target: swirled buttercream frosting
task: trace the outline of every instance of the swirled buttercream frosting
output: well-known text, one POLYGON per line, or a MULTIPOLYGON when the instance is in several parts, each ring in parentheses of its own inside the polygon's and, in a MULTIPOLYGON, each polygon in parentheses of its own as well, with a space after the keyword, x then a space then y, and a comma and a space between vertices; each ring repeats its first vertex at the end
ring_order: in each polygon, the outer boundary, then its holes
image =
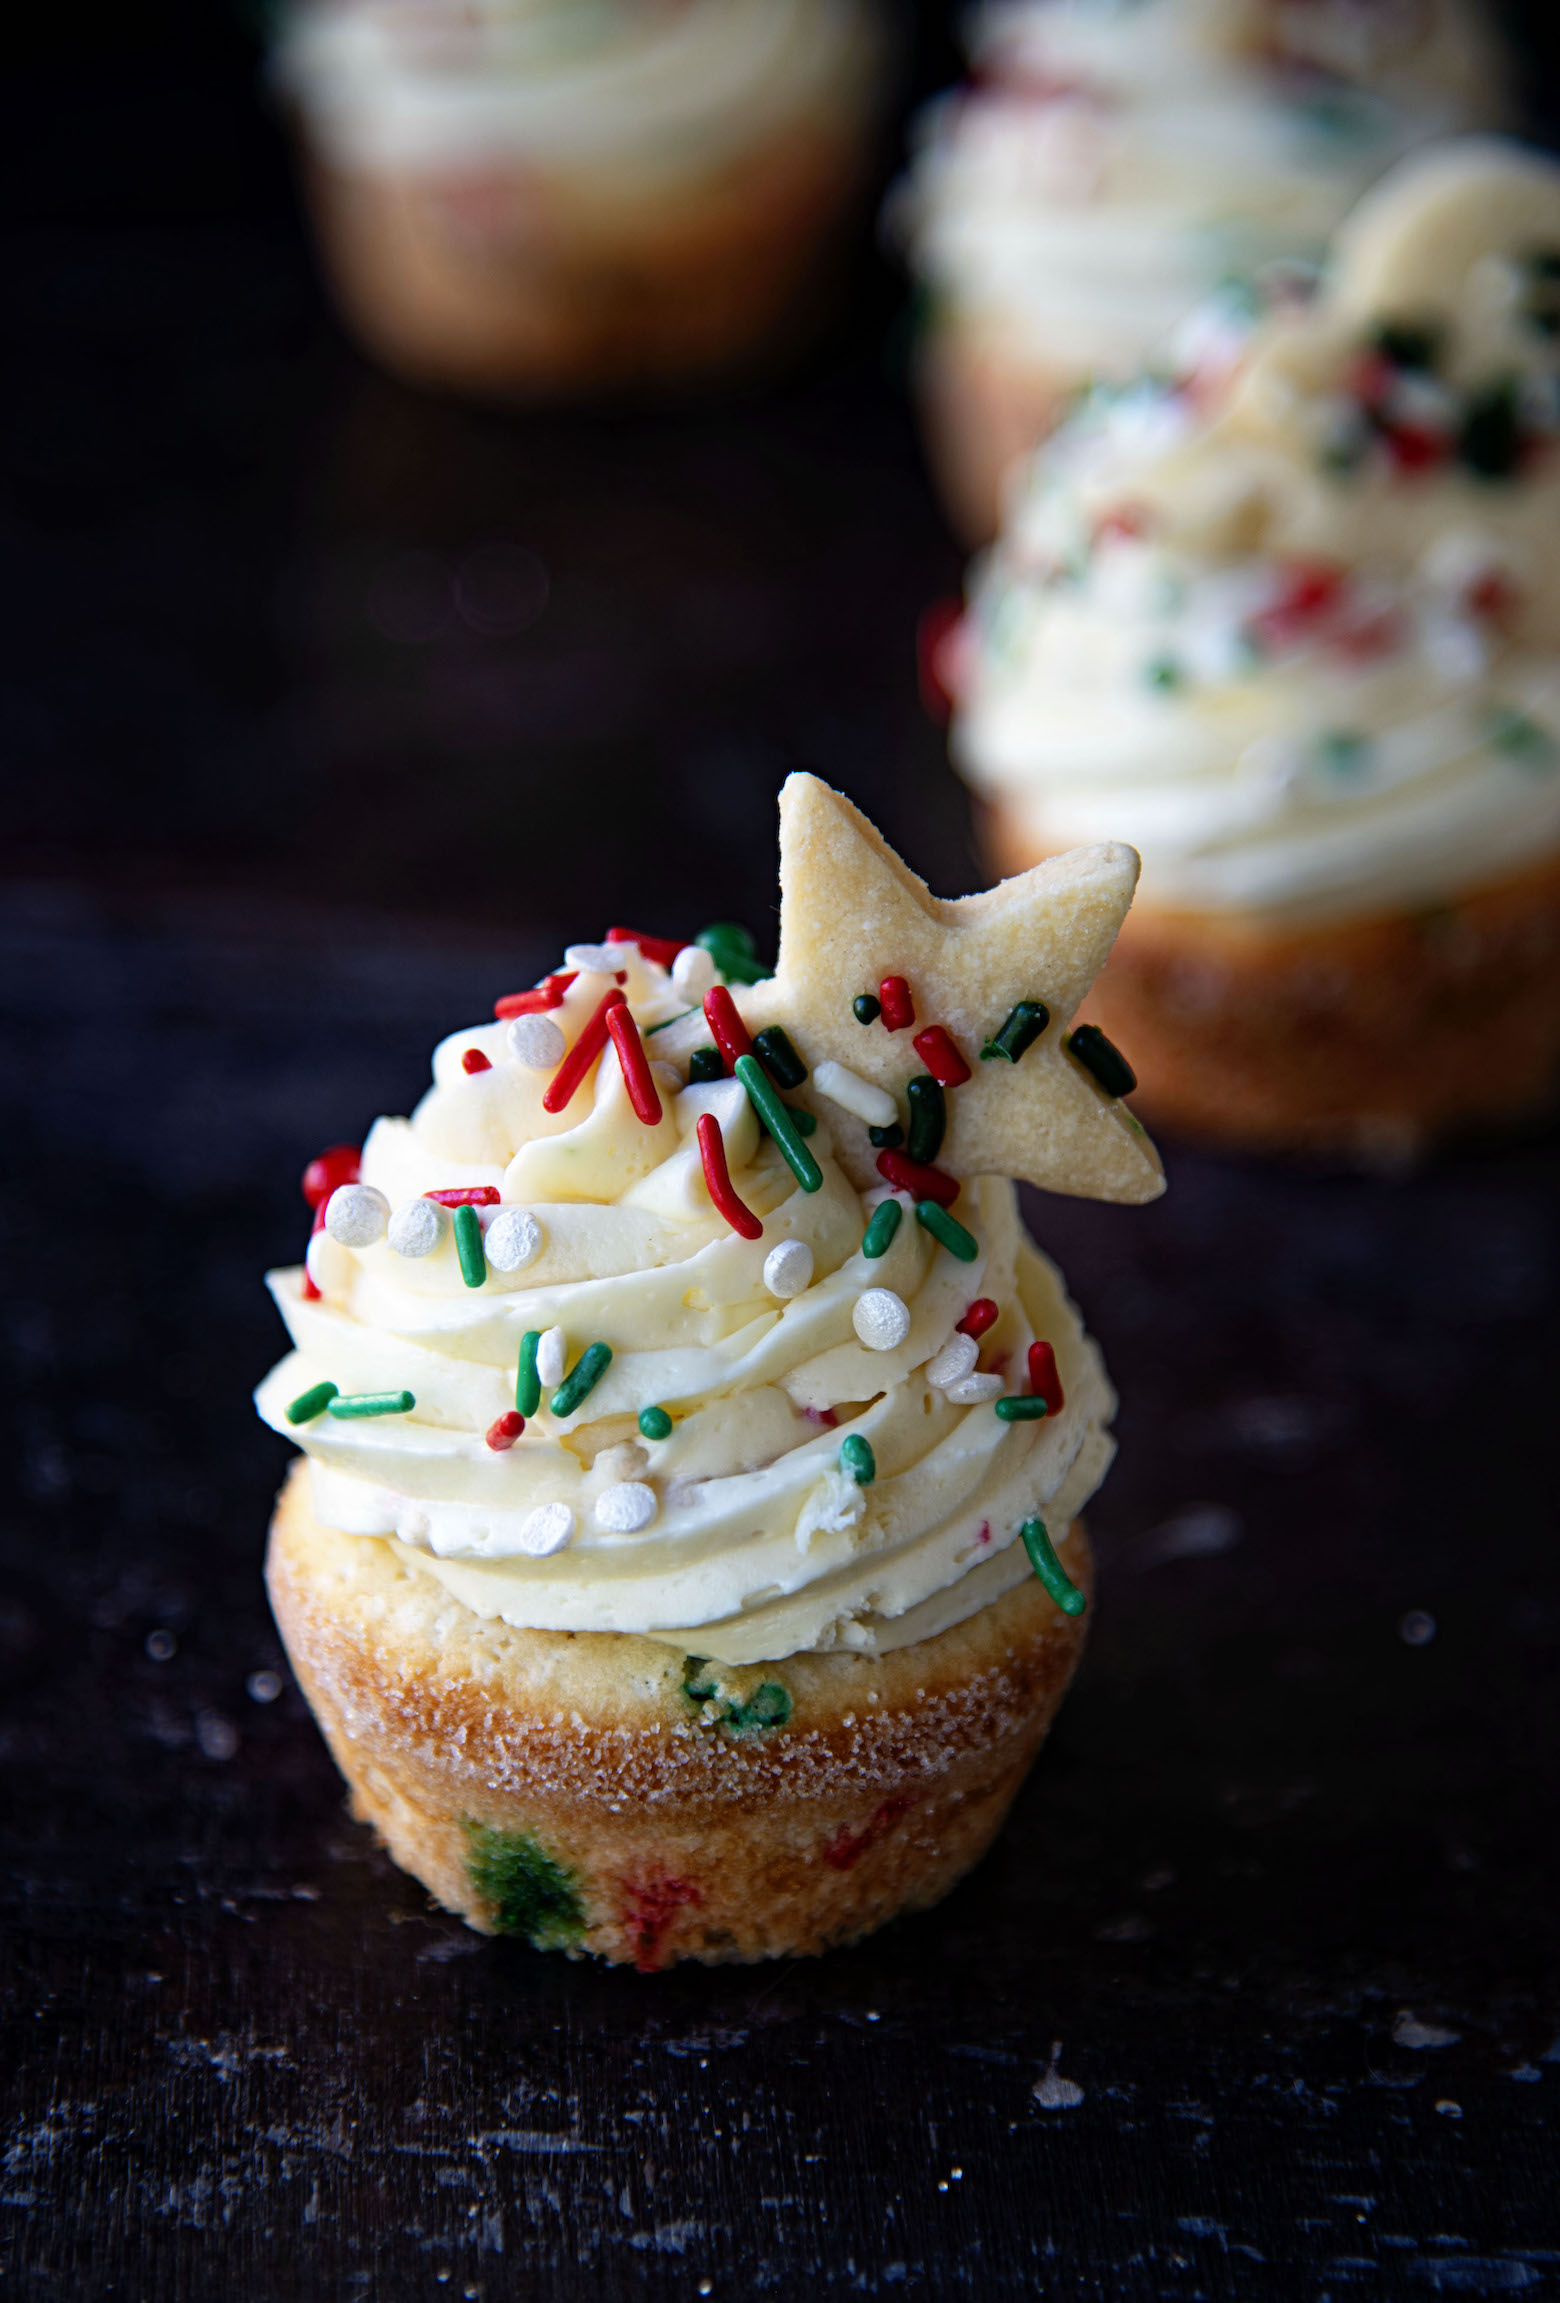
POLYGON ((316 1515, 329 1526, 390 1540, 475 1612, 537 1629, 644 1633, 727 1663, 839 1646, 875 1652, 907 1644, 968 1617, 1032 1571, 1022 1531, 1040 1518, 1066 1557, 1066 1530, 1110 1463, 1110 1385, 1055 1270, 1023 1234, 1011 1180, 982 1173, 982 1103, 1018 1114, 1034 1147, 1023 1172, 1106 1196, 1148 1198, 1158 1167, 1090 1044, 1064 1045, 1065 1027, 1125 909, 1136 867, 1117 848, 1043 867, 987 897, 938 906, 836 794, 797 776, 783 802, 789 854, 779 969, 766 979, 727 930, 687 949, 632 935, 569 951, 559 972, 437 1048, 431 1087, 409 1119, 377 1120, 356 1158, 331 1154, 316 1178, 317 1223, 305 1266, 269 1280, 294 1348, 258 1389, 260 1415, 308 1454, 316 1515), (865 876, 881 882, 881 899, 822 950, 790 889, 805 873, 822 917, 865 876), (882 1010, 902 993, 916 1017, 891 1030, 882 1010), (885 951, 903 960, 897 991, 883 985, 885 951), (948 1119, 961 1095, 975 1099, 963 1134, 948 1119), (977 1020, 1004 1040, 982 1059, 977 1020))
POLYGON ((1106 835, 1129 837, 1142 853, 1150 906, 1304 923, 1431 905, 1544 860, 1560 841, 1560 167, 1517 147, 1475 138, 1405 162, 1354 213, 1320 292, 1252 317, 1224 304, 1199 316, 1159 374, 1091 395, 1022 476, 1002 538, 973 579, 969 612, 952 646, 955 760, 971 782, 1014 814, 1035 853, 1106 835))
POLYGON ((475 0, 456 9, 438 0, 301 0, 285 18, 274 69, 279 87, 301 104, 327 151, 346 165, 436 167, 524 161, 627 174, 647 191, 677 184, 793 120, 857 110, 880 53, 873 22, 860 0, 475 0))
POLYGON ((1476 13, 1443 0, 1409 8, 1318 0, 1288 7, 1257 0, 1007 0, 977 13, 972 36, 973 80, 928 110, 919 125, 917 157, 890 213, 938 307, 961 327, 994 333, 1016 353, 1072 379, 1129 375, 1191 308, 1225 279, 1277 259, 1317 260, 1350 204, 1399 156, 1430 138, 1491 116, 1493 69, 1476 13))

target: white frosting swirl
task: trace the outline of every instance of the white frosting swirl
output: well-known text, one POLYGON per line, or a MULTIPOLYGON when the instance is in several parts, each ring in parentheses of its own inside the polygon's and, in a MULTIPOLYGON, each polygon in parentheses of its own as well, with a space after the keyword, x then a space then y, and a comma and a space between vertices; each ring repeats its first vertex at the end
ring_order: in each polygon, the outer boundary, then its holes
POLYGON ((313 130, 336 160, 352 166, 468 167, 519 161, 629 178, 642 190, 671 189, 796 119, 829 120, 858 111, 880 50, 864 0, 475 0, 457 10, 430 0, 301 0, 286 21, 275 64, 279 85, 302 105, 313 130))
POLYGON ((918 157, 890 212, 941 309, 962 330, 988 334, 1065 378, 1124 377, 1221 281, 1278 259, 1316 260, 1350 204, 1401 153, 1485 112, 1490 76, 1476 24, 1447 0, 1413 10, 1316 3, 1292 10, 1237 0, 1010 0, 980 11, 972 42, 978 82, 931 107, 920 124, 918 157))
POLYGON ((1358 212, 1335 286, 1311 308, 1278 314, 1221 371, 1098 394, 1033 461, 999 545, 978 573, 957 654, 956 760, 971 781, 1017 813, 1038 850, 1114 835, 1141 850, 1147 905, 1320 922, 1437 902, 1540 861, 1560 845, 1560 353, 1550 306, 1559 302, 1560 168, 1509 147, 1474 142, 1406 165, 1358 212), (1387 360, 1371 347, 1387 325, 1411 356, 1387 360), (1429 366, 1413 348, 1414 332, 1435 339, 1429 366))
MULTIPOLYGON (((685 1013, 667 972, 620 945, 625 993, 662 1075, 660 1124, 637 1119, 611 1045, 562 1113, 542 1109, 548 1079, 514 1058, 501 1022, 454 1035, 435 1053, 434 1086, 410 1120, 379 1120, 362 1148, 362 1180, 396 1209, 425 1191, 490 1186, 534 1217, 540 1242, 523 1267, 466 1285, 451 1238, 428 1253, 398 1254, 385 1236, 357 1249, 316 1233, 308 1264, 322 1297, 307 1301, 299 1271, 270 1275, 295 1347, 256 1393, 261 1416, 308 1452, 319 1517, 350 1532, 392 1536, 475 1611, 536 1628, 647 1633, 732 1665, 837 1645, 872 1652, 907 1644, 972 1614, 1030 1572, 1018 1529, 1038 1512, 1058 1541, 1109 1465, 1111 1389, 1054 1270, 1023 1237, 1011 1184, 989 1179, 967 1185, 957 1207, 980 1252, 965 1264, 905 1215, 886 1254, 865 1258, 862 1232, 881 1191, 860 1195, 831 1156, 826 1120, 811 1138, 823 1187, 802 1192, 733 1080, 682 1087, 680 1065, 708 1035, 700 1012, 685 1013), (1031 1341, 1053 1344, 1066 1397, 1057 1417, 1004 1423, 987 1401, 960 1406, 927 1375, 972 1300, 984 1294, 1001 1308, 981 1350, 1019 1390, 1031 1341), (595 1341, 611 1346, 611 1364, 579 1409, 560 1418, 544 1404, 516 1444, 493 1448, 484 1436, 513 1406, 521 1336, 560 1328, 571 1364, 595 1341), (694 1130, 706 1112, 719 1123, 735 1190, 764 1225, 758 1240, 740 1238, 710 1204, 694 1130), (412 1413, 289 1424, 287 1405, 321 1381, 346 1394, 411 1391, 412 1413), (852 1316, 867 1289, 890 1289, 909 1309, 908 1333, 889 1349, 862 1343, 852 1316), (795 1294, 765 1284, 768 1259, 787 1240, 811 1252, 810 1282, 795 1294), (870 1443, 877 1475, 862 1487, 840 1467, 848 1433, 870 1443), (672 1418, 669 1437, 645 1439, 636 1420, 652 1404, 672 1418), (475 1048, 490 1066, 468 1073, 461 1059, 475 1048)), ((571 1045, 612 978, 585 970, 553 1013, 571 1045)))

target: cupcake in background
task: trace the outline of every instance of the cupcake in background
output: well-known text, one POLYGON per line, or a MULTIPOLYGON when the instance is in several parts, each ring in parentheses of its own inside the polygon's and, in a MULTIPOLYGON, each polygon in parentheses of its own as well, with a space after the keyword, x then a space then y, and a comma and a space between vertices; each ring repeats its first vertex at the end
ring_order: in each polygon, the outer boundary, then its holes
POLYGON ((1003 473, 1050 428, 1070 395, 1087 382, 1130 377, 1207 294, 1276 260, 1319 261, 1331 233, 1360 194, 1404 152, 1452 129, 1492 124, 1500 114, 1498 57, 1479 11, 1451 0, 1300 0, 991 0, 974 19, 972 83, 932 105, 921 122, 918 155, 889 212, 931 303, 918 374, 929 453, 952 518, 973 541, 990 537, 998 523, 1003 473))
POLYGON ((377 356, 412 379, 486 393, 524 395, 668 385, 751 364, 807 326, 869 159, 884 48, 871 0, 467 0, 297 0, 283 21, 274 72, 301 128, 314 220, 327 270, 347 322, 377 356))
POLYGON ((942 651, 955 700, 955 762, 983 798, 988 851, 1009 871, 1081 841, 1119 836, 1142 852, 1143 892, 1093 1000, 1092 1015, 1132 1048, 1146 1114, 1171 1127, 1238 1144, 1401 1158, 1442 1130, 1518 1116, 1550 1095, 1560 1038, 1560 165, 1496 139, 1467 139, 1406 161, 1362 203, 1339 236, 1331 280, 1308 306, 1275 311, 1239 341, 1226 312, 1187 339, 1207 355, 1177 378, 1096 391, 1032 461, 1001 540, 976 575, 968 613, 942 651))

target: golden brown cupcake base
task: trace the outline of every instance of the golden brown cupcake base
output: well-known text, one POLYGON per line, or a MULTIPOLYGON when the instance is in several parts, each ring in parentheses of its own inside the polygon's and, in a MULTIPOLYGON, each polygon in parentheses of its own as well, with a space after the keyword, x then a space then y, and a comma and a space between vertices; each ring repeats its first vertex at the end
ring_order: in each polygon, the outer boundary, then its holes
POLYGON ((1050 433, 1061 416, 1073 387, 1059 370, 1022 360, 1009 343, 952 322, 934 322, 917 352, 915 378, 924 447, 937 489, 954 530, 972 547, 991 541, 1001 522, 1006 474, 1050 433))
POLYGON ((800 331, 811 317, 830 262, 833 230, 856 190, 863 168, 858 141, 841 130, 797 126, 673 200, 529 171, 521 162, 453 175, 384 170, 347 173, 316 159, 307 170, 310 198, 327 272, 348 324, 384 363, 414 380, 505 397, 671 384, 750 364, 800 331))
MULTIPOLYGON (((1281 932, 1209 916, 1171 913, 1137 902, 1082 1011, 1116 1042, 1139 1076, 1133 1107, 1145 1120, 1188 1136, 1246 1148, 1339 1154, 1381 1165, 1409 1159, 1436 1137, 1534 1114, 1552 1101, 1560 1074, 1560 858, 1528 872, 1412 915, 1281 932)), ((984 849, 998 869, 1010 874, 1040 859, 1031 834, 999 807, 983 812, 984 849)))
MULTIPOLYGON (((293 1669, 350 1787, 354 1814, 375 1826, 395 1860, 478 1930, 653 1970, 681 1959, 722 1962, 821 1952, 943 1897, 988 1848, 1043 1740, 1076 1666, 1087 1619, 1065 1617, 1033 1578, 952 1630, 880 1658, 810 1654, 740 1670, 701 1663, 646 1637, 523 1631, 475 1616, 390 1541, 330 1531, 313 1518, 305 1467, 291 1470, 273 1520, 266 1581, 293 1669)), ((1091 1566, 1080 1527, 1066 1551, 1069 1574, 1088 1592, 1091 1566)))

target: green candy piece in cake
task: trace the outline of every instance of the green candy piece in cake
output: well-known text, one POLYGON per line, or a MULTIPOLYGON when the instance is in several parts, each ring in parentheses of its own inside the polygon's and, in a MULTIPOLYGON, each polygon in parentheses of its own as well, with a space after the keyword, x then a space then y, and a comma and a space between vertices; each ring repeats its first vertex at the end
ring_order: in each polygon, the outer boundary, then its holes
POLYGON ((585 1913, 575 1878, 529 1834, 514 1833, 468 1820, 465 1826, 468 1842, 467 1870, 473 1887, 490 1911, 496 1932, 525 1939, 536 1949, 565 1948, 576 1942, 585 1928, 585 1913))

